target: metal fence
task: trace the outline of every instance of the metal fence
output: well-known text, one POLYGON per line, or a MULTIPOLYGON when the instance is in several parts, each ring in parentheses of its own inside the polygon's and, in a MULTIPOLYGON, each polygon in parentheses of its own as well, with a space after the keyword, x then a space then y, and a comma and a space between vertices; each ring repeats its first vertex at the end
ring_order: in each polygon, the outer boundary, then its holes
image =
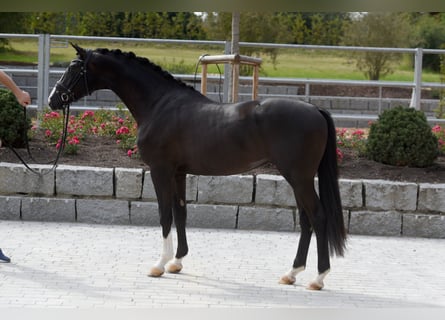
MULTIPOLYGON (((445 54, 445 50, 414 48, 386 48, 364 47, 304 45, 240 42, 240 47, 251 47, 302 50, 329 50, 375 52, 391 52, 412 54, 414 58, 413 81, 402 82, 390 81, 374 81, 322 79, 281 78, 260 77, 259 82, 260 86, 265 84, 281 85, 285 84, 304 85, 303 99, 309 99, 311 95, 311 85, 337 85, 378 87, 380 105, 382 100, 382 88, 389 87, 412 88, 412 94, 410 106, 420 110, 422 88, 445 88, 444 84, 437 82, 422 82, 422 58, 424 54, 445 54)), ((38 47, 38 64, 37 69, 5 68, 5 72, 24 73, 37 73, 37 109, 42 110, 46 103, 49 92, 50 76, 56 74, 61 74, 64 70, 57 70, 50 67, 50 54, 52 46, 64 45, 69 41, 121 42, 142 43, 171 44, 211 46, 220 46, 225 53, 230 53, 230 43, 226 41, 201 41, 191 40, 124 38, 116 37, 97 37, 41 34, 37 35, 25 34, 0 34, 0 38, 23 38, 36 40, 38 47)), ((224 82, 223 89, 224 101, 227 101, 229 89, 226 75, 222 77, 224 82)), ((176 75, 181 78, 190 80, 190 75, 176 75)), ((200 82, 200 74, 195 77, 200 82)))

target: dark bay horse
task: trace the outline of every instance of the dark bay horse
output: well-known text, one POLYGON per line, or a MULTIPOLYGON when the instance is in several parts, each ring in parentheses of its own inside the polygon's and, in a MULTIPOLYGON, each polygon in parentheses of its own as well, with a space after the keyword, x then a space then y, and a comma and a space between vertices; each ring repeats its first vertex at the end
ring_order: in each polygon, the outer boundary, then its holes
POLYGON ((293 284, 297 274, 305 268, 311 236, 315 232, 317 242, 318 276, 307 288, 320 290, 323 286, 323 280, 330 268, 330 254, 344 255, 346 237, 339 191, 336 154, 336 135, 333 120, 327 111, 304 102, 285 99, 271 99, 230 104, 216 103, 172 76, 148 60, 119 50, 97 49, 88 51, 74 44, 78 58, 73 60, 50 94, 49 104, 52 109, 60 109, 96 90, 109 89, 115 92, 130 110, 138 125, 137 145, 143 161, 149 165, 152 179, 156 192, 162 229, 163 247, 161 257, 149 272, 149 276, 161 276, 167 267, 167 272, 179 272, 182 268, 182 259, 187 253, 185 183, 187 173, 198 175, 229 175, 243 172, 268 162, 274 164, 293 189, 300 218, 301 233, 297 253, 291 269, 280 279, 280 283, 293 284), (178 241, 177 249, 174 255, 171 231, 173 220, 175 223, 178 241), (317 173, 319 180, 319 197, 314 189, 314 177, 317 173))

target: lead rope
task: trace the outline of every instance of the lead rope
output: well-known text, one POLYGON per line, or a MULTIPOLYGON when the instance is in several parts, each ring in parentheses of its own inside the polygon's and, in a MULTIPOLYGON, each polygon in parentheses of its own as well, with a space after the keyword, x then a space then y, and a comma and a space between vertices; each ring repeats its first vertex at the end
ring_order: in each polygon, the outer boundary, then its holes
MULTIPOLYGON (((59 160, 65 146, 68 128, 70 108, 69 104, 63 108, 63 116, 64 124, 62 134, 61 143, 56 156, 55 160, 48 162, 54 165, 48 170, 37 171, 30 167, 26 162, 10 144, 6 142, 7 147, 11 150, 27 169, 33 173, 39 175, 44 175, 48 174, 52 172, 56 169, 59 160)), ((29 148, 28 137, 25 129, 25 142, 28 154, 31 160, 35 162, 34 158, 33 158, 29 148)), ((26 125, 26 107, 24 113, 24 122, 26 125)))

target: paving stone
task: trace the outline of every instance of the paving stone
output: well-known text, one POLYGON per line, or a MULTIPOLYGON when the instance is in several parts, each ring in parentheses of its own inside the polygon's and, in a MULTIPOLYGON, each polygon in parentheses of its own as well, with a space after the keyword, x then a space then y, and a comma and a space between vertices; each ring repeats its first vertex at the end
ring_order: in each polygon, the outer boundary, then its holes
POLYGON ((387 181, 383 180, 363 180, 365 192, 365 204, 368 209, 375 210, 392 210, 415 211, 417 206, 417 194, 418 186, 416 183, 387 181))
POLYGON ((249 175, 234 175, 230 176, 200 176, 198 182, 198 203, 225 203, 230 204, 251 203, 253 194, 253 176, 249 175))
POLYGON ((43 165, 30 165, 31 168, 41 173, 40 175, 30 171, 21 164, 17 164, 0 162, 0 194, 14 194, 18 193, 42 195, 54 195, 54 171, 50 171, 53 166, 43 165))
POLYGON ((238 208, 237 206, 225 205, 218 205, 196 204, 187 204, 187 226, 191 227, 204 228, 221 228, 236 229, 236 223, 238 208))
POLYGON ((376 235, 381 236, 397 236, 401 234, 402 222, 401 213, 393 211, 394 212, 384 212, 362 211, 352 211, 350 216, 349 229, 350 234, 376 235))
POLYGON ((119 198, 137 199, 141 198, 142 190, 142 182, 144 173, 142 168, 115 168, 115 189, 116 197, 119 198))
POLYGON ((418 210, 422 212, 429 211, 441 212, 445 212, 445 184, 438 184, 420 183, 419 187, 418 210))
POLYGON ((7 196, 0 196, 0 220, 20 220, 21 201, 21 197, 7 196))
POLYGON ((114 224, 130 224, 130 214, 128 201, 122 200, 111 200, 89 199, 76 199, 77 219, 78 222, 91 223, 114 224))
POLYGON ((402 231, 404 236, 415 237, 438 238, 445 239, 445 216, 443 215, 412 214, 403 214, 403 229, 402 231))
POLYGON ((238 229, 259 230, 284 231, 295 231, 294 222, 294 211, 290 209, 277 208, 251 207, 241 206, 239 207, 238 222, 238 229))
POLYGON ((255 203, 260 204, 295 207, 296 205, 294 194, 292 189, 288 182, 282 176, 265 174, 261 174, 256 176, 256 184, 255 203))
POLYGON ((359 208, 363 206, 363 185, 361 180, 339 179, 339 186, 342 203, 342 206, 348 208, 359 208))
MULTIPOLYGON (((169 313, 166 308, 180 307, 175 315, 181 317, 186 307, 197 307, 201 310, 214 310, 207 318, 223 313, 225 317, 233 317, 233 308, 256 309, 250 318, 257 319, 260 313, 267 318, 291 319, 288 313, 281 315, 277 310, 285 308, 313 308, 346 309, 372 308, 372 319, 381 319, 378 309, 408 309, 409 317, 439 319, 443 316, 445 279, 442 271, 445 260, 443 253, 444 240, 403 237, 376 237, 353 235, 349 236, 345 258, 331 258, 331 271, 324 280, 325 288, 320 292, 309 291, 304 287, 317 276, 317 254, 315 236, 312 240, 305 272, 297 274, 295 286, 279 285, 278 280, 291 266, 297 250, 299 233, 267 231, 187 228, 189 252, 182 262, 184 267, 180 274, 166 273, 160 278, 147 277, 147 272, 160 256, 162 244, 160 227, 100 224, 15 221, 0 221, 0 248, 13 259, 11 264, 0 263, 0 307, 4 317, 14 319, 24 316, 10 316, 10 310, 20 308, 20 314, 36 314, 36 308, 44 310, 57 308, 57 313, 67 310, 68 319, 73 316, 72 310, 88 307, 88 315, 108 313, 128 318, 129 309, 157 308, 159 317, 169 313), (438 313, 432 316, 427 312, 431 309, 439 309, 438 313), (231 311, 225 314, 222 308, 231 311)), ((383 319, 396 319, 404 314, 398 311, 383 319)), ((173 232, 173 244, 176 249, 176 232, 173 232)))
POLYGON ((23 220, 38 221, 65 222, 74 222, 76 218, 75 203, 74 199, 46 198, 41 198, 27 197, 22 199, 22 206, 21 211, 23 220))
POLYGON ((59 165, 56 170, 56 191, 58 195, 68 195, 91 196, 113 196, 114 192, 113 168, 105 168, 81 166, 69 166, 59 165))
POLYGON ((130 209, 130 220, 132 225, 160 226, 158 206, 157 202, 148 202, 132 201, 130 209))

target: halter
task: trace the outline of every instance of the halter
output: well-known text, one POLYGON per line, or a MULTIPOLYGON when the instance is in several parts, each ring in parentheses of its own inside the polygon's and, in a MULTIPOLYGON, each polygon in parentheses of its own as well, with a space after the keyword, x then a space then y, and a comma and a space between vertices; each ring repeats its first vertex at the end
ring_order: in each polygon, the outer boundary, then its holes
POLYGON ((60 104, 64 108, 68 107, 72 102, 78 100, 73 91, 73 88, 83 79, 86 91, 86 95, 89 95, 90 93, 87 80, 87 65, 91 57, 92 52, 88 50, 85 60, 77 59, 73 60, 73 62, 83 62, 79 72, 75 75, 70 83, 66 85, 62 84, 60 80, 56 82, 55 89, 56 96, 59 100, 60 104))

